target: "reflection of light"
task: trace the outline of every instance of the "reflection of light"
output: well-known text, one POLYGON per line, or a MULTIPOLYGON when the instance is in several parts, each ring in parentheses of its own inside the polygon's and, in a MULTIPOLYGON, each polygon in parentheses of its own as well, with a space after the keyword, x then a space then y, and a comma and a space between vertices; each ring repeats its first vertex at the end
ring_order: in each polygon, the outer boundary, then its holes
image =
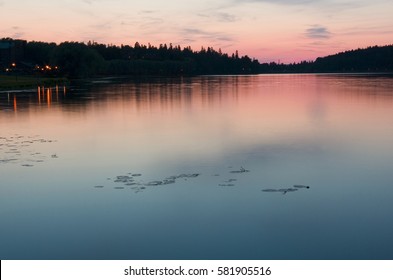
POLYGON ((49 87, 47 90, 47 102, 49 108, 51 104, 51 91, 49 87))
POLYGON ((63 95, 66 96, 66 86, 63 86, 63 95))
POLYGON ((17 111, 17 104, 16 95, 14 95, 13 103, 14 111, 17 111))
POLYGON ((41 103, 41 93, 39 85, 37 89, 38 97, 38 101, 40 105, 41 103))

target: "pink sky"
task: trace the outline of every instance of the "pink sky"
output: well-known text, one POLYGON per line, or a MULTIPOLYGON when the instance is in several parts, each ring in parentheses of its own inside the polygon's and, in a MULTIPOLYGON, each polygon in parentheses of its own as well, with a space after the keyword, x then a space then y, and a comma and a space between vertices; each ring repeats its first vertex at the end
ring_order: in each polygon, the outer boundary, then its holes
POLYGON ((393 44, 393 2, 389 0, 313 0, 197 0, 140 1, 114 0, 61 0, 57 1, 43 0, 0 0, 0 37, 9 37, 29 40, 57 42, 68 41, 94 41, 107 44, 133 44, 137 41, 144 44, 172 43, 184 47, 189 45, 197 51, 203 46, 211 46, 231 54, 238 49, 240 54, 256 58, 261 62, 279 61, 287 63, 308 60, 346 50, 376 45, 393 44))

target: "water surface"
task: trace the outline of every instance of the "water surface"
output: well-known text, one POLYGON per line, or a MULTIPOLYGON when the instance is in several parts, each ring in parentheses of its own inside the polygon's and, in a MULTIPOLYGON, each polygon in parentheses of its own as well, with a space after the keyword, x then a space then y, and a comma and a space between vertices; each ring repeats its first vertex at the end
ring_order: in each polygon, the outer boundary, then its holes
POLYGON ((0 259, 392 259, 393 165, 393 80, 391 76, 371 75, 261 75, 257 76, 212 76, 188 78, 147 78, 113 83, 108 79, 68 87, 40 88, 32 91, 0 93, 0 259), (311 186, 292 191, 294 185, 311 186))

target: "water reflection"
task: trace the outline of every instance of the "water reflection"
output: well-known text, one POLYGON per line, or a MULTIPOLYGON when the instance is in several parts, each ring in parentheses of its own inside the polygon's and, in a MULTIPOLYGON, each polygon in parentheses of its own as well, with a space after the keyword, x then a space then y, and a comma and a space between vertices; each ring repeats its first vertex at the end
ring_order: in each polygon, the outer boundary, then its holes
POLYGON ((293 94, 297 95, 312 90, 313 94, 312 98, 311 115, 318 118, 324 115, 323 95, 340 93, 340 98, 387 101, 392 102, 391 98, 393 87, 390 82, 392 76, 348 75, 268 75, 264 76, 210 76, 194 78, 141 78, 122 81, 121 79, 107 80, 103 83, 96 81, 75 84, 69 87, 56 85, 55 87, 37 87, 36 96, 30 90, 2 92, 0 99, 0 107, 6 109, 10 104, 14 111, 25 109, 43 104, 51 107, 52 103, 66 105, 71 102, 76 107, 81 107, 86 110, 89 103, 122 102, 138 110, 158 110, 168 111, 181 108, 186 109, 190 106, 199 107, 219 106, 230 99, 235 103, 239 98, 239 92, 242 92, 242 99, 253 92, 263 94, 267 88, 270 94, 275 94, 277 90, 281 91, 282 85, 290 85, 286 90, 297 90, 293 94))
POLYGON ((59 104, 65 99, 67 90, 65 85, 62 89, 63 94, 62 99, 59 98, 60 94, 59 86, 57 85, 54 87, 49 87, 41 86, 37 87, 36 94, 34 94, 34 90, 20 90, 8 91, 0 92, 0 107, 2 111, 7 111, 11 109, 15 112, 20 111, 25 111, 31 109, 35 107, 39 107, 43 104, 46 104, 49 109, 52 103, 59 104), (12 97, 12 103, 10 102, 12 97))
POLYGON ((49 88, 40 87, 32 91, 0 93, 0 170, 1 174, 0 217, 2 224, 0 235, 0 258, 89 259, 352 259, 391 258, 393 224, 389 215, 392 211, 393 122, 393 85, 391 77, 327 75, 263 75, 259 76, 222 76, 171 78, 142 78, 111 83, 109 79, 49 88))

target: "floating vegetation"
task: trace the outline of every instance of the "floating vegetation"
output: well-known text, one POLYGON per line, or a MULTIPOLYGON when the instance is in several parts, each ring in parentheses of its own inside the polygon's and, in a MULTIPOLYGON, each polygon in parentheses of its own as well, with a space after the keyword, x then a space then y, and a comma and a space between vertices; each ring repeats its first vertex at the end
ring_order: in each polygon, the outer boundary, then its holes
MULTIPOLYGON (((145 182, 143 179, 137 181, 136 177, 142 177, 142 173, 134 173, 128 172, 127 175, 118 175, 111 179, 111 177, 105 178, 109 181, 113 180, 113 183, 122 184, 125 186, 130 186, 130 188, 136 192, 140 192, 146 189, 146 187, 162 186, 171 184, 175 184, 177 179, 183 179, 187 180, 189 178, 194 178, 198 177, 201 173, 191 173, 187 174, 185 173, 177 175, 173 175, 165 178, 161 180, 157 180, 145 182)), ((126 187, 117 187, 116 185, 115 189, 123 189, 126 187)), ((99 187, 94 187, 97 188, 99 187)))
POLYGON ((194 178, 199 176, 201 174, 195 173, 193 174, 181 174, 177 176, 174 177, 178 178, 194 178))
POLYGON ((152 181, 145 184, 147 186, 156 186, 161 185, 164 183, 161 181, 152 181))
MULTIPOLYGON (((40 163, 44 162, 47 157, 40 152, 35 150, 43 143, 49 143, 56 142, 56 140, 46 139, 43 138, 38 135, 30 136, 14 135, 16 136, 4 137, 5 136, 0 137, 0 164, 16 163, 20 163, 24 167, 31 167, 35 166, 26 162, 31 162, 40 163)), ((51 157, 53 158, 57 158, 57 154, 52 154, 51 157)))
POLYGON ((294 187, 292 188, 284 188, 276 189, 270 188, 266 189, 262 189, 263 192, 279 192, 283 194, 285 194, 291 192, 295 192, 299 190, 300 189, 308 189, 311 187, 304 185, 294 185, 294 187))
POLYGON ((176 183, 175 179, 165 179, 162 181, 164 185, 171 184, 172 184, 176 183))
POLYGON ((294 188, 298 188, 298 189, 302 188, 306 188, 309 189, 310 187, 311 186, 301 185, 293 185, 294 188))
POLYGON ((246 168, 240 167, 240 170, 234 170, 229 172, 232 173, 244 173, 249 172, 251 171, 244 169, 246 168))
MULTIPOLYGON (((107 180, 112 182, 116 184, 121 184, 121 186, 115 186, 112 188, 119 190, 127 189, 131 190, 135 193, 139 193, 144 191, 150 188, 160 189, 167 185, 176 184, 179 180, 184 181, 188 181, 190 179, 196 178, 201 176, 201 173, 183 173, 176 175, 172 175, 168 176, 163 179, 155 180, 146 180, 142 174, 143 173, 135 173, 129 172, 124 175, 118 175, 111 177, 106 177, 107 180)), ((269 193, 279 193, 284 195, 288 193, 296 192, 302 189, 308 189, 311 187, 307 185, 296 184, 292 187, 286 188, 270 188, 262 189, 263 192, 269 193)), ((235 182, 238 182, 239 178, 234 177, 236 176, 232 176, 228 178, 222 178, 221 182, 217 182, 219 187, 235 187, 235 182)), ((236 174, 241 174, 251 172, 242 166, 241 166, 239 170, 232 170, 228 172, 236 174)), ((93 188, 104 188, 104 186, 98 185, 93 188)), ((217 173, 218 174, 208 175, 211 176, 217 177, 221 175, 217 173)))
POLYGON ((298 189, 292 188, 288 188, 284 189, 280 189, 278 190, 284 194, 288 193, 289 192, 293 192, 298 191, 298 189))
POLYGON ((8 159, 2 159, 1 158, 0 163, 6 163, 14 161, 18 161, 16 160, 18 159, 12 158, 8 159))
POLYGON ((222 181, 224 182, 217 185, 220 186, 234 186, 236 185, 232 183, 237 181, 237 179, 232 178, 224 181, 222 181))
POLYGON ((219 186, 226 186, 224 187, 236 186, 233 184, 219 184, 219 186))
POLYGON ((279 192, 279 190, 277 189, 264 189, 261 191, 266 192, 279 192))
POLYGON ((228 182, 228 183, 237 181, 237 179, 229 179, 223 182, 228 182))

